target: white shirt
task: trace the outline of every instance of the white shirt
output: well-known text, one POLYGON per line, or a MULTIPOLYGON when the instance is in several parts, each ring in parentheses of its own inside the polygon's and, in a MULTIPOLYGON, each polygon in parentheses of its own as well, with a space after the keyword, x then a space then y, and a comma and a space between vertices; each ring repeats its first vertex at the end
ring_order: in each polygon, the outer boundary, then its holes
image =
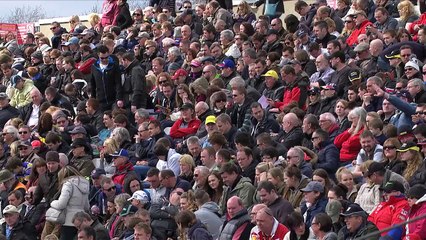
POLYGON ((32 105, 33 109, 32 111, 29 119, 27 125, 31 127, 32 128, 33 126, 37 126, 38 125, 39 117, 40 106, 38 106, 34 104, 32 105))

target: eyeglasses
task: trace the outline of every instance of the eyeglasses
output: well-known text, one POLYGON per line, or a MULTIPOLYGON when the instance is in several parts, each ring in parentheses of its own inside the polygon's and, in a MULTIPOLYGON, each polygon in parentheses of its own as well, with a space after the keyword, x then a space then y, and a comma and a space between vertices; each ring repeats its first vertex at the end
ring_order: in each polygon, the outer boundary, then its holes
POLYGON ((103 189, 104 191, 111 192, 111 191, 117 189, 115 188, 117 187, 113 186, 107 189, 103 189))
POLYGON ((139 13, 134 13, 133 16, 141 16, 141 14, 139 13))
POLYGON ((401 57, 410 57, 412 55, 410 54, 403 54, 405 55, 401 55, 401 57))
POLYGON ((62 124, 66 122, 66 120, 62 120, 60 121, 56 121, 57 124, 62 124))
POLYGON ((57 28, 56 25, 55 27, 51 27, 50 30, 53 30, 57 28))
POLYGON ((396 87, 395 89, 399 91, 403 89, 402 87, 396 87))
POLYGON ((422 112, 418 111, 420 112, 415 112, 414 116, 415 115, 424 115, 424 112, 422 112))
POLYGON ((159 81, 159 84, 163 84, 167 82, 167 80, 163 80, 165 81, 159 81))
POLYGON ((18 150, 27 150, 29 148, 27 147, 19 147, 18 150))
POLYGON ((415 68, 405 68, 405 71, 411 71, 415 68))
POLYGON ((138 131, 138 133, 142 133, 146 131, 148 131, 148 129, 146 129, 144 130, 138 131))
POLYGON ((27 131, 23 131, 19 132, 19 134, 27 134, 29 132, 27 131))
POLYGON ((238 97, 238 95, 236 94, 231 95, 234 97, 238 97))
POLYGON ((187 9, 191 9, 193 7, 189 6, 184 6, 183 8, 187 9))
POLYGON ((298 156, 287 156, 286 159, 289 160, 293 158, 298 158, 298 156))
POLYGON ((389 150, 396 149, 396 147, 394 146, 384 146, 383 149, 385 150, 389 150))
POLYGON ((276 26, 278 24, 271 24, 272 27, 276 26))
POLYGON ((210 71, 203 71, 202 74, 206 74, 211 72, 210 71))
POLYGON ((354 21, 345 21, 345 23, 352 23, 354 21))
POLYGON ((318 94, 314 92, 308 92, 308 96, 314 96, 318 94))
POLYGON ((313 137, 312 136, 311 141, 315 141, 313 140, 320 138, 318 137, 313 137))

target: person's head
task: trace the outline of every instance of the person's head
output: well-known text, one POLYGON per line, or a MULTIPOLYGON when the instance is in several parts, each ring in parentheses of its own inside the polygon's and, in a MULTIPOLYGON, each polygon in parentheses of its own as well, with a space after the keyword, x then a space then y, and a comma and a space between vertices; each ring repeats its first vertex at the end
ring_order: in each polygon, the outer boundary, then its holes
POLYGON ((380 24, 384 24, 387 20, 389 16, 389 13, 387 9, 383 7, 379 7, 375 9, 374 16, 378 23, 379 22, 380 24))
POLYGON ((258 183, 257 192, 260 198, 260 201, 268 206, 272 204, 279 196, 276 191, 275 187, 271 182, 267 181, 263 181, 258 183))
POLYGON ((356 11, 354 15, 355 17, 355 21, 357 26, 360 26, 363 22, 367 20, 367 13, 366 15, 365 11, 361 10, 360 11, 356 11))
POLYGON ((220 170, 222 179, 223 179, 223 183, 227 186, 232 186, 239 175, 239 171, 237 166, 233 163, 227 163, 223 164, 220 170))
POLYGON ((413 50, 411 46, 407 45, 402 45, 404 46, 401 46, 399 50, 400 50, 400 55, 401 59, 404 64, 405 65, 410 59, 413 53, 413 50))
POLYGON ((3 210, 3 214, 5 222, 8 227, 14 227, 18 222, 20 218, 20 213, 16 206, 12 205, 7 205, 3 210))
POLYGON ((173 171, 169 169, 165 169, 161 171, 160 170, 159 179, 159 180, 162 185, 162 186, 170 188, 174 187, 176 183, 176 177, 173 171))
POLYGON ((341 183, 338 184, 332 187, 328 190, 327 196, 329 200, 346 200, 348 192, 348 188, 344 185, 341 183))
POLYGON ((232 122, 231 118, 228 114, 224 113, 221 113, 216 119, 216 124, 219 131, 223 134, 227 134, 232 127, 232 122))
POLYGON ((300 122, 300 121, 295 113, 290 112, 285 115, 282 120, 282 127, 285 132, 288 133, 293 129, 298 126, 299 126, 300 122))
POLYGON ((366 123, 366 117, 367 113, 365 109, 361 107, 357 107, 355 108, 349 112, 348 116, 348 120, 353 123, 351 125, 355 127, 355 131, 353 132, 357 133, 361 128, 365 127, 366 123))
POLYGON ((365 212, 359 205, 354 203, 355 204, 350 204, 346 210, 340 215, 344 215, 344 220, 346 224, 347 230, 351 233, 355 233, 363 223, 365 223, 367 216, 365 212))
POLYGON ((319 125, 321 128, 323 130, 328 132, 331 128, 337 124, 337 120, 335 116, 331 113, 328 112, 321 114, 319 118, 319 125))
POLYGON ((289 215, 288 219, 287 223, 288 222, 290 230, 295 232, 298 237, 299 237, 305 234, 305 232, 307 229, 305 223, 304 218, 301 213, 297 212, 299 211, 294 211, 289 215))
POLYGON ((72 219, 72 222, 75 228, 79 231, 81 231, 83 228, 91 226, 92 223, 94 222, 89 214, 83 211, 81 211, 76 213, 75 213, 72 219))
POLYGON ((216 191, 220 191, 218 190, 223 189, 223 180, 219 171, 215 170, 214 170, 209 174, 208 179, 208 183, 211 188, 216 191))
POLYGON ((425 89, 424 85, 423 80, 416 78, 411 80, 408 83, 407 88, 411 96, 416 96, 416 94, 425 89))
POLYGON ((320 54, 316 59, 315 63, 316 65, 317 71, 325 71, 328 67, 329 69, 329 62, 327 58, 324 54, 320 54))
POLYGON ((409 189, 406 195, 407 197, 408 203, 410 207, 413 207, 419 199, 426 195, 426 188, 424 185, 420 184, 416 184, 409 189))
POLYGON ((141 222, 134 226, 134 240, 147 240, 151 239, 152 230, 149 224, 148 224, 141 222))
POLYGON ((15 190, 11 192, 8 195, 7 199, 9 204, 15 206, 15 207, 19 207, 24 201, 24 196, 21 191, 15 190))
POLYGON ((96 232, 94 228, 90 226, 88 226, 83 228, 78 232, 77 237, 78 240, 95 240, 96 238, 96 232))
POLYGON ((244 209, 244 208, 243 204, 242 199, 237 196, 234 196, 230 198, 229 199, 227 202, 227 211, 228 215, 232 218, 238 213, 244 209))
MULTIPOLYGON (((102 191, 108 199, 109 198, 113 198, 116 194, 116 187, 114 183, 111 178, 107 177, 103 177, 101 181, 101 187, 102 191)), ((129 194, 125 194, 129 196, 126 200, 126 202, 129 197, 130 199, 130 195, 129 194)), ((121 212, 121 209, 120 210, 121 212)))
POLYGON ((299 166, 300 162, 304 161, 304 157, 305 153, 304 152, 301 148, 296 146, 297 147, 290 148, 287 153, 286 159, 288 164, 291 165, 295 166, 299 166))
POLYGON ((146 181, 150 183, 151 187, 151 188, 156 189, 161 186, 161 183, 159 177, 160 171, 156 168, 150 168, 147 173, 146 181))
POLYGON ((327 233, 333 230, 333 223, 331 217, 325 213, 318 213, 320 214, 316 214, 313 219, 311 224, 311 228, 316 235, 321 232, 323 233, 327 233))
POLYGON ((284 171, 284 180, 287 186, 292 187, 297 187, 302 177, 302 174, 300 170, 297 166, 289 165, 284 171))
POLYGON ((318 149, 322 148, 321 147, 321 144, 327 141, 328 141, 329 137, 329 133, 326 131, 322 129, 318 129, 313 132, 311 139, 312 142, 314 147, 318 149))
POLYGON ((367 130, 366 130, 362 132, 360 136, 360 141, 362 149, 367 153, 370 153, 375 150, 376 144, 376 140, 374 135, 371 131, 367 130))
POLYGON ((274 216, 273 212, 268 208, 263 208, 259 210, 258 210, 255 216, 256 224, 256 225, 259 229, 261 231, 264 233, 271 233, 273 228, 275 219, 274 216))
POLYGON ((308 183, 308 185, 304 188, 300 190, 304 193, 304 198, 307 203, 314 204, 324 193, 324 185, 317 181, 312 181, 308 183))
POLYGON ((192 156, 188 154, 183 154, 179 159, 180 170, 181 174, 186 175, 190 175, 193 173, 195 166, 195 164, 192 156))
POLYGON ((328 27, 326 22, 324 21, 319 21, 314 24, 313 31, 317 39, 323 39, 328 33, 328 27))
POLYGON ((252 150, 248 147, 244 147, 244 148, 238 151, 237 154, 237 161, 239 165, 243 170, 248 168, 251 163, 252 163, 253 159, 253 155, 252 150))

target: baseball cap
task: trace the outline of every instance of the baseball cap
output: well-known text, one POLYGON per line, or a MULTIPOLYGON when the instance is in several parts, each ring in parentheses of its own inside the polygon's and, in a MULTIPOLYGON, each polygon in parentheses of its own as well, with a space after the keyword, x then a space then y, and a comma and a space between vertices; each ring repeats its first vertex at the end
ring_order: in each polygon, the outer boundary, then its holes
POLYGON ((190 64, 190 66, 196 67, 200 67, 201 66, 201 62, 197 60, 192 60, 190 64))
POLYGON ((401 145, 401 146, 398 150, 397 148, 397 152, 405 152, 411 150, 413 150, 418 152, 420 149, 417 145, 417 144, 411 141, 410 141, 408 142, 407 142, 401 145))
POLYGON ((16 213, 20 213, 18 209, 14 206, 12 205, 8 205, 4 208, 3 212, 4 216, 5 214, 16 213))
POLYGON ((20 141, 18 147, 24 146, 25 147, 30 147, 31 146, 32 147, 31 141, 29 140, 25 140, 27 141, 20 141))
POLYGON ((397 133, 398 133, 398 137, 404 137, 405 135, 412 134, 412 130, 413 130, 411 126, 409 125, 403 125, 399 127, 397 133))
POLYGON ((361 42, 363 43, 359 43, 354 49, 355 52, 360 52, 364 51, 369 50, 369 44, 367 43, 361 42))
POLYGON ((327 84, 323 86, 321 86, 322 89, 327 90, 335 90, 336 88, 336 84, 332 83, 328 83, 330 84, 327 84))
POLYGON ((127 215, 136 213, 138 210, 138 208, 130 204, 129 204, 123 208, 120 214, 120 216, 127 216, 127 215))
POLYGON ((352 83, 352 81, 361 80, 362 78, 362 76, 360 70, 356 69, 354 70, 352 70, 349 74, 349 79, 352 83))
POLYGON ((354 204, 350 204, 348 207, 344 212, 340 214, 345 217, 356 215, 361 216, 367 216, 366 212, 357 204, 353 203, 354 204))
POLYGON ((58 162, 59 164, 60 160, 59 157, 59 153, 56 151, 50 151, 46 153, 46 158, 45 156, 46 162, 58 162))
POLYGON ((79 41, 79 38, 77 37, 72 37, 68 40, 69 41, 63 44, 63 45, 67 46, 72 45, 78 45, 79 41))
POLYGON ((140 39, 141 38, 150 38, 150 36, 148 32, 140 32, 137 37, 140 39))
POLYGON ((367 172, 365 173, 368 177, 372 175, 376 172, 380 171, 384 169, 384 165, 382 163, 376 162, 372 162, 368 168, 367 172))
POLYGON ((14 75, 11 77, 11 81, 12 87, 13 87, 15 88, 18 83, 24 79, 20 76, 18 75, 14 75))
POLYGON ((202 57, 200 61, 204 64, 206 62, 212 62, 212 64, 215 60, 215 58, 211 56, 204 56, 206 57, 202 57))
POLYGON ((211 115, 207 117, 205 121, 205 123, 206 125, 212 123, 214 123, 215 125, 216 121, 216 116, 212 115, 211 115))
POLYGON ((277 30, 273 29, 269 29, 267 32, 267 34, 268 36, 273 34, 278 35, 279 35, 279 32, 277 30))
POLYGON ((8 95, 4 92, 0 92, 0 99, 9 99, 8 95))
POLYGON ((302 192, 311 192, 313 191, 322 193, 323 191, 324 193, 324 188, 322 184, 317 181, 312 181, 310 182, 309 182, 305 188, 301 189, 302 192))
POLYGON ((35 148, 41 148, 42 144, 41 141, 37 140, 33 140, 31 143, 32 147, 35 148))
POLYGON ((190 109, 194 109, 194 107, 192 103, 184 103, 180 108, 180 110, 190 109))
POLYGON ((221 68, 233 68, 231 69, 235 68, 235 62, 231 59, 227 58, 229 59, 224 59, 224 61, 220 64, 217 65, 221 68))
POLYGON ((402 57, 400 55, 400 51, 398 50, 394 50, 389 54, 384 56, 388 59, 393 59, 402 57))
POLYGON ((150 202, 150 198, 148 194, 146 194, 148 193, 142 190, 138 190, 133 193, 132 197, 127 200, 128 201, 132 201, 130 200, 136 199, 142 202, 142 203, 146 203, 150 202))
POLYGON ((423 197, 426 193, 426 187, 424 185, 420 184, 417 184, 413 186, 411 186, 406 195, 407 195, 407 198, 412 198, 419 199, 423 197))
POLYGON ((98 179, 101 175, 105 175, 106 174, 105 170, 100 168, 98 168, 94 169, 91 173, 91 177, 94 179, 98 179))
POLYGON ((387 193, 389 193, 393 191, 398 191, 402 193, 406 192, 405 191, 404 187, 401 182, 395 181, 388 181, 385 185, 384 187, 380 187, 379 189, 387 193))
POLYGON ((94 37, 95 33, 93 30, 88 29, 84 29, 82 33, 80 34, 83 35, 93 35, 94 37))
POLYGON ((297 38, 300 38, 308 34, 307 33, 305 30, 301 29, 299 30, 297 30, 296 33, 297 38))
POLYGON ((116 151, 112 154, 110 155, 115 158, 120 157, 125 157, 129 158, 129 155, 126 149, 118 149, 120 150, 116 151))
POLYGON ((178 69, 172 77, 173 80, 175 80, 179 78, 179 77, 186 76, 188 75, 187 71, 181 68, 179 69, 178 69))
POLYGON ((277 80, 279 78, 277 72, 274 70, 270 70, 268 71, 264 74, 260 76, 267 77, 272 77, 277 80))
POLYGON ((87 132, 84 127, 80 126, 75 126, 73 130, 69 131, 70 134, 77 134, 81 133, 86 135, 87 133, 87 132))
POLYGON ((367 13, 366 15, 365 11, 361 10, 357 10, 359 11, 356 11, 352 14, 350 14, 354 16, 358 15, 362 15, 366 17, 367 17, 367 13))

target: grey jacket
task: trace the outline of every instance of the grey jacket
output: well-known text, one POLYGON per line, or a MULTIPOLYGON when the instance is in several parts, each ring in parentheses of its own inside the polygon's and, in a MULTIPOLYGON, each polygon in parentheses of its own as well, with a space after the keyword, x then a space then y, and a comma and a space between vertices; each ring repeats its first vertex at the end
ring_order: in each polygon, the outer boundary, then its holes
POLYGON ((219 235, 219 230, 223 223, 223 220, 220 218, 219 213, 219 206, 214 202, 209 201, 204 204, 196 211, 194 213, 199 221, 204 224, 211 235, 212 235, 213 239, 217 239, 219 235))
POLYGON ((72 219, 75 213, 82 211, 88 211, 90 207, 88 198, 89 192, 89 181, 83 177, 77 176, 73 176, 63 180, 65 181, 61 189, 61 193, 58 200, 51 201, 51 207, 52 207, 58 210, 66 210, 66 216, 64 226, 73 226, 72 219))

